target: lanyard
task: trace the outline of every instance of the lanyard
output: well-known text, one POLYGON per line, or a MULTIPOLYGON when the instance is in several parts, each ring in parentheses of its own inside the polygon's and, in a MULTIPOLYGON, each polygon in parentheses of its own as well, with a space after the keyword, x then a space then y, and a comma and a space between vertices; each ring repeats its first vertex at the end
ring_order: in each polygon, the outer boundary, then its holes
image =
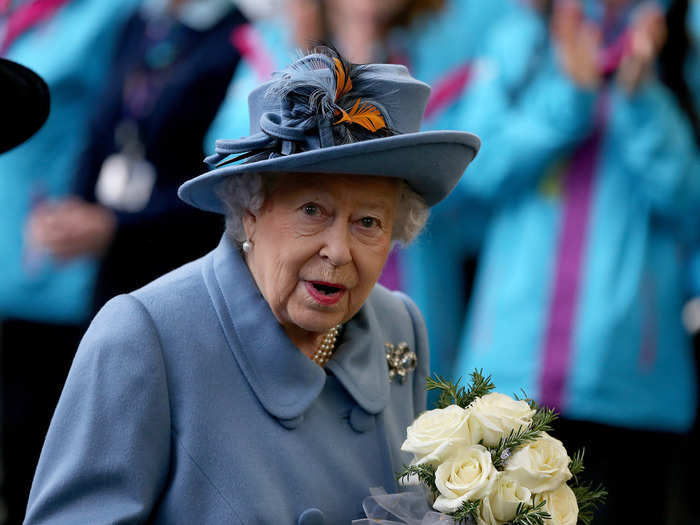
POLYGON ((134 60, 124 79, 122 99, 122 116, 130 120, 139 121, 148 116, 165 88, 172 79, 173 72, 195 47, 198 33, 186 27, 175 19, 167 15, 147 16, 142 19, 144 26, 143 34, 138 37, 134 45, 132 57, 134 60))

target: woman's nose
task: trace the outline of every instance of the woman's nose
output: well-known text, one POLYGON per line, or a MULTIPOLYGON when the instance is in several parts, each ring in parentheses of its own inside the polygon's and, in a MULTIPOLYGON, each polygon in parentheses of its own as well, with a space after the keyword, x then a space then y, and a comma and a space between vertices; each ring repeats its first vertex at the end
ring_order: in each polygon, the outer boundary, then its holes
POLYGON ((322 258, 334 266, 342 266, 351 262, 352 258, 350 251, 350 233, 348 228, 336 223, 332 227, 327 230, 325 237, 323 246, 319 253, 322 258))

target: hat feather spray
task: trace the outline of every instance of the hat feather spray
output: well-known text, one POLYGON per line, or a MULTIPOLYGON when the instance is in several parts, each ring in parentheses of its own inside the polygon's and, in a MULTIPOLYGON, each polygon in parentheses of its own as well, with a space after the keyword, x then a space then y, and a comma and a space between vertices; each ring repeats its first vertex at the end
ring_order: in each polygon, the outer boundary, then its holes
POLYGON ((334 144, 345 144, 378 137, 395 135, 388 124, 387 112, 381 104, 367 96, 368 86, 371 90, 371 73, 365 73, 362 65, 351 64, 332 48, 322 47, 314 50, 313 54, 302 57, 284 71, 276 74, 277 82, 270 90, 271 94, 294 101, 295 113, 303 120, 299 123, 304 127, 311 124, 323 125, 317 121, 321 118, 332 125, 334 144), (319 75, 319 70, 327 70, 329 74, 319 75), (360 90, 354 88, 359 85, 365 88, 360 90))

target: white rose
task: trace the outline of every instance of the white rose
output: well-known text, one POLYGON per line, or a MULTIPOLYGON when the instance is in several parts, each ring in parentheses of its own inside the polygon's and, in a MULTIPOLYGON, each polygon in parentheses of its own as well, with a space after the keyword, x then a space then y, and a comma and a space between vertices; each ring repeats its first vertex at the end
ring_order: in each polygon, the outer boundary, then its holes
POLYGON ((521 447, 506 461, 505 471, 507 475, 516 480, 535 494, 552 490, 557 488, 572 477, 568 467, 570 459, 561 441, 543 433, 540 438, 521 447))
POLYGON ((477 518, 477 525, 501 525, 501 522, 495 518, 490 502, 490 500, 488 497, 481 499, 479 514, 477 518))
POLYGON ((466 410, 456 405, 451 405, 443 409, 436 409, 425 412, 419 416, 407 430, 407 438, 402 445, 401 450, 413 453, 416 458, 415 463, 419 464, 426 463, 437 464, 442 461, 457 448, 471 445, 468 423, 469 414, 466 410))
POLYGON ((481 445, 473 445, 462 449, 438 466, 436 470, 435 481, 439 494, 432 507, 438 511, 447 513, 456 511, 465 501, 485 498, 490 493, 496 481, 498 472, 493 465, 489 451, 481 445))
POLYGON ((488 446, 495 446, 501 437, 508 435, 511 430, 517 431, 522 427, 526 427, 532 422, 532 418, 535 412, 525 401, 517 401, 504 394, 498 393, 491 393, 478 398, 467 407, 470 413, 469 424, 472 439, 477 443, 481 441, 488 446))
POLYGON ((531 494, 530 490, 520 484, 514 479, 503 473, 499 473, 495 486, 488 499, 492 513, 495 519, 500 522, 510 522, 515 516, 519 503, 530 504, 531 494))
POLYGON ((544 509, 551 515, 551 520, 547 523, 551 525, 576 525, 578 518, 578 504, 574 492, 565 482, 556 489, 536 496, 535 500, 536 504, 543 500, 546 502, 544 509))

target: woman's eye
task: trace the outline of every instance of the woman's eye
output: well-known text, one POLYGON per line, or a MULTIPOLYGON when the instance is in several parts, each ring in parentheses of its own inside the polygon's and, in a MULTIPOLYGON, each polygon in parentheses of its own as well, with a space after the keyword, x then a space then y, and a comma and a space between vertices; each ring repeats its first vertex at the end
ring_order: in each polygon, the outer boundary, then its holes
POLYGON ((379 220, 373 217, 363 217, 360 221, 361 225, 366 228, 373 228, 379 226, 379 220))
POLYGON ((314 204, 308 203, 310 204, 305 204, 302 208, 303 212, 307 215, 310 216, 314 216, 319 215, 320 211, 319 207, 315 204, 314 204))

